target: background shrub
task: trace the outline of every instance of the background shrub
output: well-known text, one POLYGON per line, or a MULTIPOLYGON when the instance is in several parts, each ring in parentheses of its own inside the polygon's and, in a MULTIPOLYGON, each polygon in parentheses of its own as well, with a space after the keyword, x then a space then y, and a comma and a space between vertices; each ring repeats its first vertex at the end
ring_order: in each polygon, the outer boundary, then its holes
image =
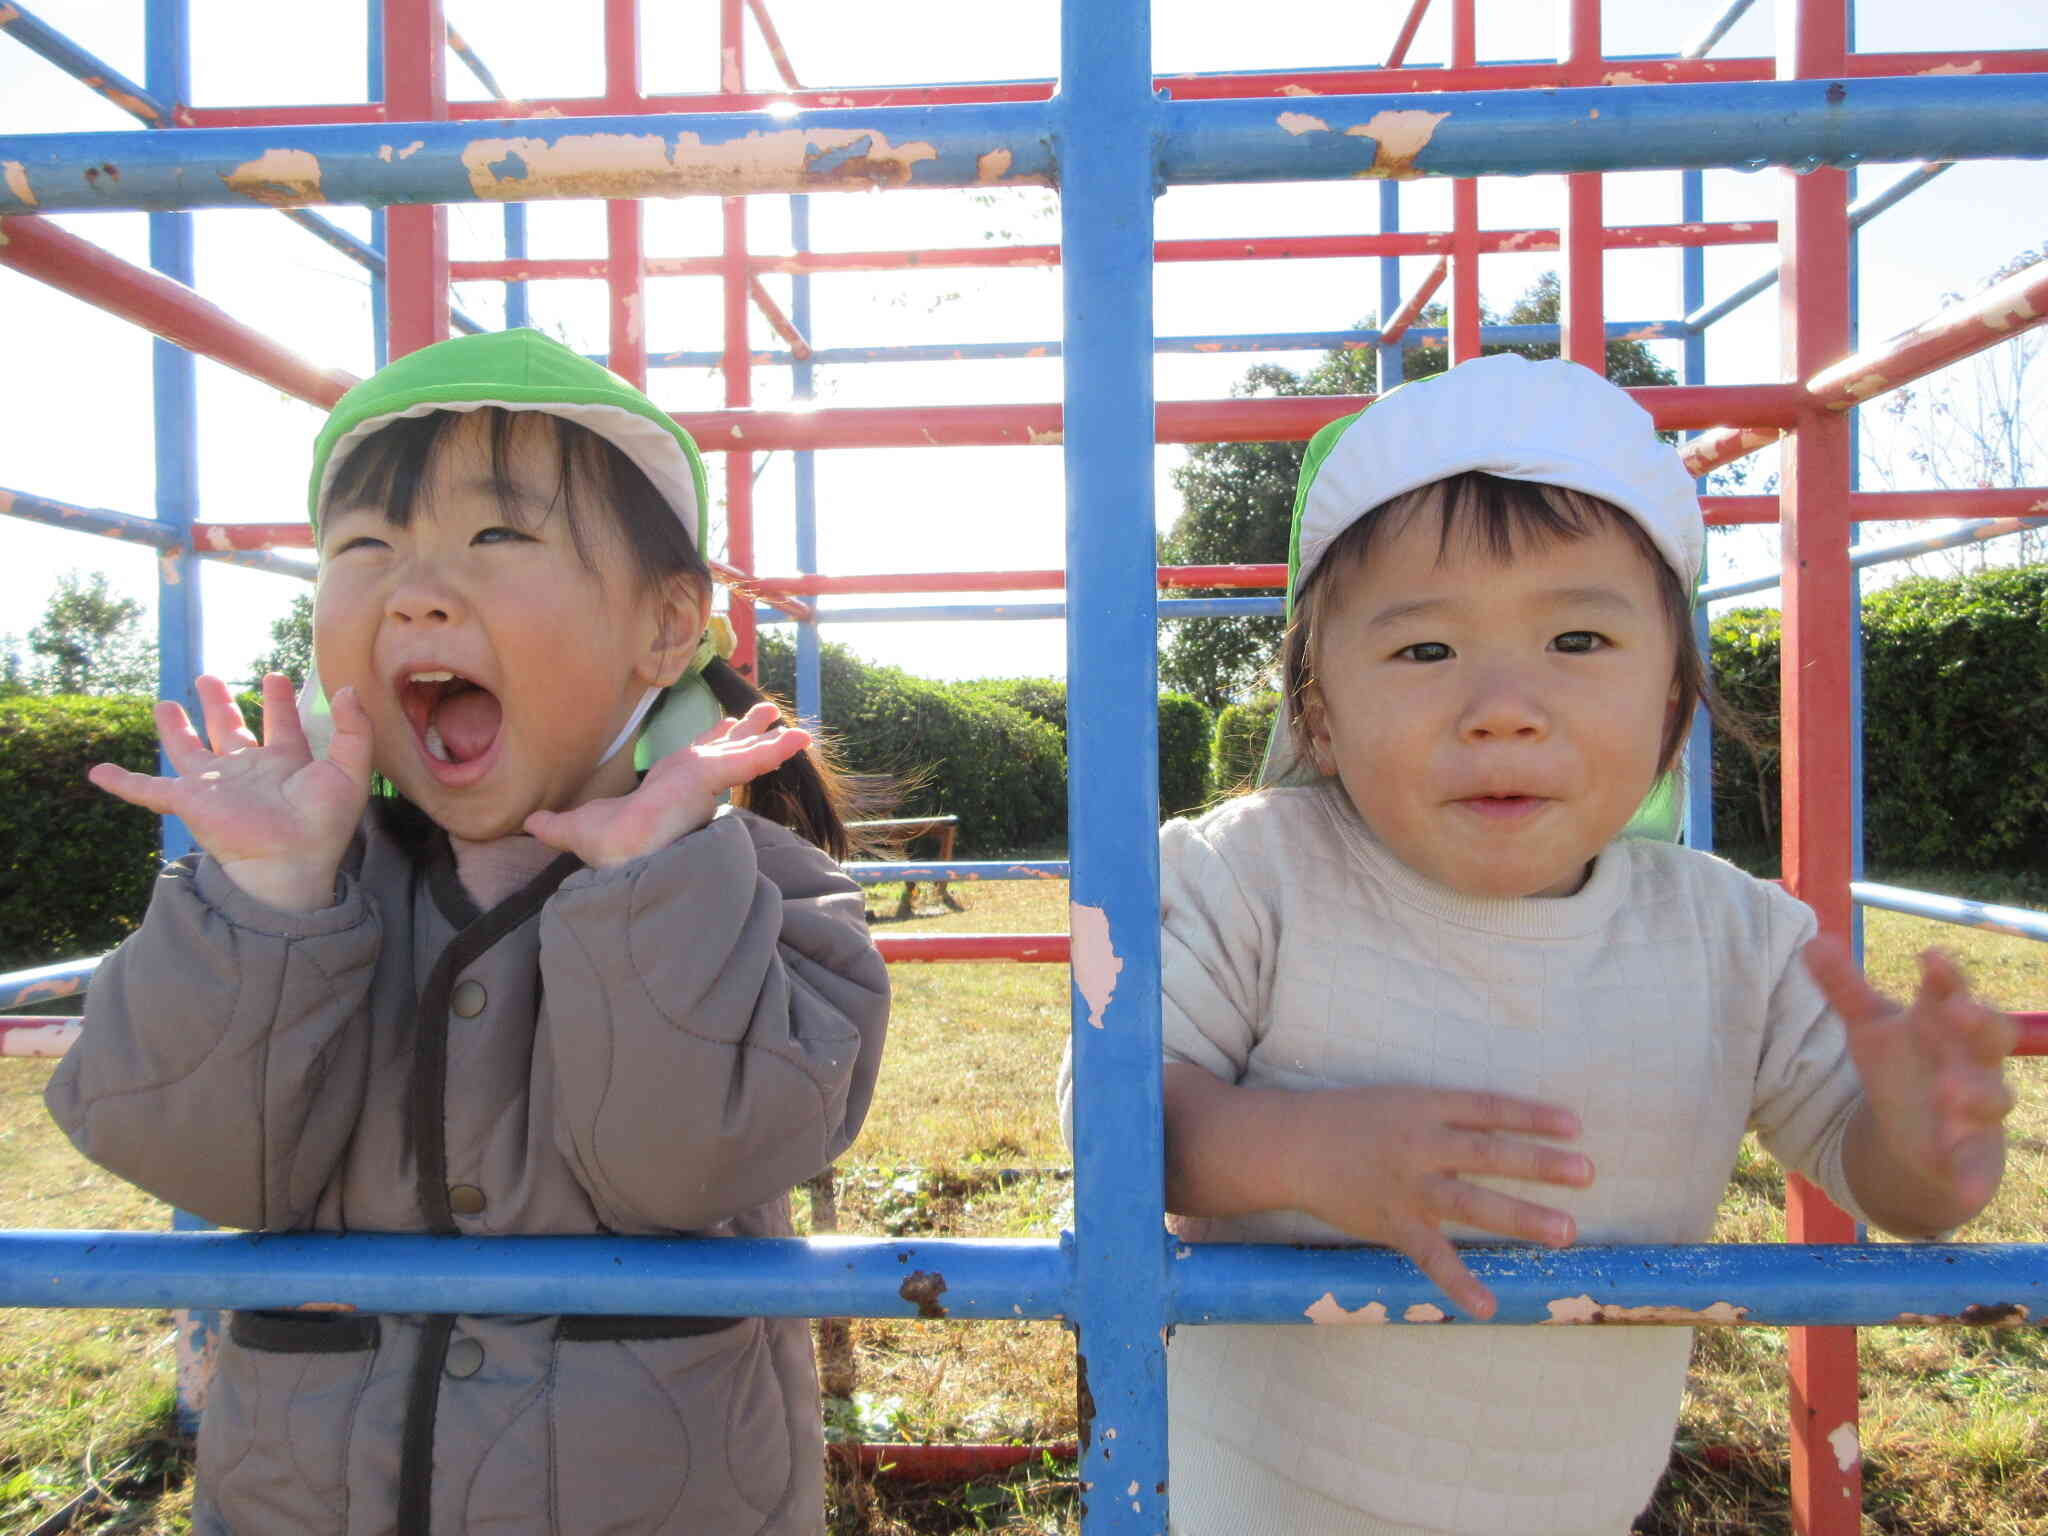
POLYGON ((1211 724, 1209 710, 1193 696, 1167 692, 1159 697, 1158 733, 1159 801, 1163 819, 1198 811, 1208 800, 1211 786, 1210 751, 1211 724))
POLYGON ((1212 740, 1212 781, 1216 794, 1228 795, 1250 787, 1256 779, 1279 704, 1278 693, 1262 695, 1247 702, 1227 706, 1217 713, 1212 740))
POLYGON ((139 921, 158 869, 158 820, 149 813, 115 799, 87 783, 86 770, 98 762, 111 761, 138 771, 156 771, 156 737, 147 698, 57 696, 0 701, 0 898, 0 970, 13 970, 95 955, 112 948, 139 921))

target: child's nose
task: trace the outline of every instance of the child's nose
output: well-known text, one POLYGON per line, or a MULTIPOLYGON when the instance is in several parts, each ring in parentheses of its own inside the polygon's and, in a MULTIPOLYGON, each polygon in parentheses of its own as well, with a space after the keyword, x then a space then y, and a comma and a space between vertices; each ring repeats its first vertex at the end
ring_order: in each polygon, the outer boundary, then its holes
POLYGON ((1548 733, 1548 714, 1536 692, 1520 677, 1503 673, 1481 679, 1461 721, 1461 732, 1467 740, 1486 741, 1509 740, 1539 740, 1548 733))
POLYGON ((437 569, 427 562, 414 562, 403 571, 391 590, 386 606, 388 616, 405 622, 436 623, 451 623, 461 612, 460 600, 453 587, 437 569))

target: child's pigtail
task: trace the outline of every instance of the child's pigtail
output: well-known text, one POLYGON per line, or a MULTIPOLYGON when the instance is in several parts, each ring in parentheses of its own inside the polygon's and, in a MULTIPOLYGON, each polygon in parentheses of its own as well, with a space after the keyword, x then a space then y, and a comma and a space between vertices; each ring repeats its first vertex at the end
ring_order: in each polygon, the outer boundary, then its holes
MULTIPOLYGON (((842 862, 856 851, 865 851, 866 839, 858 838, 848 823, 883 811, 894 799, 892 783, 883 777, 847 774, 832 763, 830 749, 814 737, 812 745, 777 768, 733 792, 736 805, 786 827, 842 862)), ((701 675, 726 715, 737 718, 761 702, 776 702, 787 724, 795 720, 782 701, 771 699, 722 658, 713 658, 701 675)))

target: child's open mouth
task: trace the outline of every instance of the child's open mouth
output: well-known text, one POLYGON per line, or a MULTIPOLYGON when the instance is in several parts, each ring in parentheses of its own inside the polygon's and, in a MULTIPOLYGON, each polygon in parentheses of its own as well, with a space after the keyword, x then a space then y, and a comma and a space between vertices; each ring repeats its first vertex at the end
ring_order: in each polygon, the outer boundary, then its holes
POLYGON ((459 768, 483 760, 497 740, 502 723, 502 704, 491 690, 448 670, 424 670, 405 674, 399 690, 401 706, 426 756, 435 764, 459 768))

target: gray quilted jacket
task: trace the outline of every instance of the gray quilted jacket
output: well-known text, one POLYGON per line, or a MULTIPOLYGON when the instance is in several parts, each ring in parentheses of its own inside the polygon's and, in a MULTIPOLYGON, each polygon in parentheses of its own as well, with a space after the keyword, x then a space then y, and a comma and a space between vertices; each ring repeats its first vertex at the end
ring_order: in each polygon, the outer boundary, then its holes
MULTIPOLYGON (((373 811, 344 864, 333 907, 289 914, 248 898, 204 857, 168 869, 143 924, 93 978, 84 1034, 48 1086, 51 1113, 85 1155, 171 1202, 228 1227, 382 1232, 787 1235, 789 1187, 825 1167, 849 1144, 868 1107, 886 1028, 888 975, 867 934, 858 887, 822 853, 774 824, 732 810, 646 859, 599 872, 566 855, 488 913, 475 910, 437 831, 373 811)), ((203 1536, 591 1536, 599 1532, 745 1536, 822 1531, 822 1436, 806 1321, 283 1311, 234 1315, 202 1418, 195 1530, 203 1536)))

